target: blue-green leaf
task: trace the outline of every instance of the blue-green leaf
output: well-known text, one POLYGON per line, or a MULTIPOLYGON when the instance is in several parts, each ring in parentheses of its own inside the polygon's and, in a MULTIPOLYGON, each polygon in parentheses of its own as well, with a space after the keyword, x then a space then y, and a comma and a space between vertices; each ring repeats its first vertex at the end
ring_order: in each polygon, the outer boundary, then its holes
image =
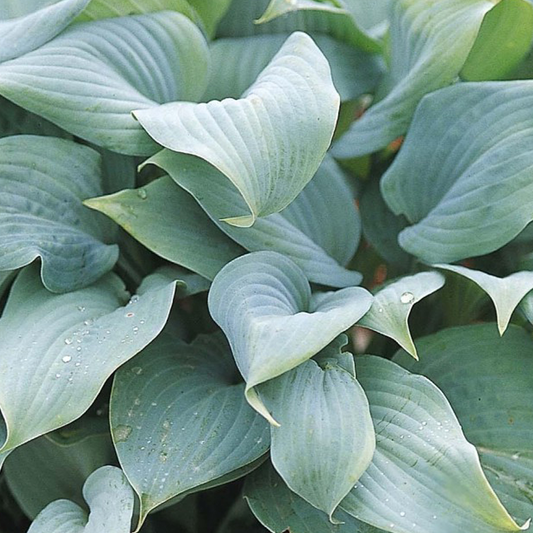
POLYGON ((79 424, 75 424, 31 441, 13 451, 6 461, 4 468, 5 478, 11 492, 27 516, 33 519, 50 503, 58 499, 69 499, 83 506, 82 486, 89 475, 98 468, 116 460, 106 420, 82 417, 79 424))
POLYGON ((266 463, 247 477, 244 489, 244 495, 252 511, 259 521, 270 531, 274 533, 285 533, 289 531, 293 533, 381 533, 382 531, 356 519, 341 509, 334 514, 340 523, 335 525, 329 520, 326 514, 313 507, 303 499, 290 490, 271 465, 266 463))
POLYGON ((370 356, 365 356, 356 360, 358 379, 367 395, 376 433, 376 450, 371 464, 352 491, 341 503, 341 508, 357 518, 391 533, 446 533, 463 531, 490 533, 517 532, 521 530, 502 505, 486 479, 474 446, 468 442, 454 413, 444 394, 426 378, 412 374, 386 359, 370 356))
POLYGON ((122 533, 129 533, 134 504, 134 498, 133 491, 122 471, 112 466, 103 466, 88 477, 83 488, 83 495, 89 508, 89 513, 76 504, 68 500, 57 500, 46 507, 38 516, 32 524, 28 533, 101 533, 105 532, 122 533))
POLYGON ((52 294, 42 286, 36 266, 32 265, 22 270, 15 281, 0 322, 0 408, 7 427, 7 436, 1 444, 0 454, 7 452, 30 440, 67 424, 80 417, 90 406, 111 374, 122 364, 139 352, 159 334, 167 320, 173 301, 175 286, 173 282, 133 297, 127 305, 128 294, 119 278, 113 274, 107 274, 95 284, 84 289, 59 295, 52 294))
POLYGON ((133 112, 135 116, 154 140, 173 151, 193 155, 206 161, 225 176, 237 189, 245 202, 246 212, 231 212, 226 214, 225 222, 237 226, 249 227, 260 217, 281 211, 296 197, 315 174, 331 142, 339 107, 339 97, 333 85, 327 60, 309 36, 302 33, 293 33, 250 88, 238 100, 228 99, 199 104, 179 102, 133 112))
POLYGON ((176 185, 169 177, 165 176, 154 181, 147 185, 136 190, 124 190, 112 195, 89 199, 84 202, 86 206, 106 214, 146 247, 161 257, 185 267, 209 279, 213 279, 223 266, 245 251, 220 231, 186 191, 176 185))
POLYGON ((273 465, 291 489, 315 507, 327 513, 333 521, 333 515, 339 503, 353 487, 370 463, 375 447, 375 436, 366 396, 354 375, 341 366, 343 357, 352 357, 351 354, 340 354, 335 344, 321 351, 318 360, 309 360, 276 378, 258 386, 259 395, 272 415, 279 423, 281 427, 271 427, 272 444, 271 457, 273 465))
POLYGON ((24 108, 47 119, 73 134, 114 151, 130 155, 149 155, 157 151, 157 146, 143 130, 131 115, 132 110, 156 107, 163 103, 178 100, 196 100, 205 90, 209 60, 207 44, 199 29, 185 16, 176 12, 160 12, 149 14, 116 18, 73 25, 53 40, 34 51, 0 65, 0 94, 24 108))
POLYGON ((429 263, 446 263, 469 257, 486 254, 499 248, 517 236, 533 218, 533 182, 531 178, 533 155, 528 147, 533 137, 533 115, 530 110, 533 102, 533 82, 528 81, 465 83, 441 90, 425 97, 418 108, 402 149, 382 180, 382 191, 385 199, 395 214, 404 214, 412 225, 400 233, 399 242, 404 249, 429 263))
POLYGON ((95 216, 82 205, 82 200, 102 193, 100 174, 100 158, 95 151, 70 141, 48 137, 19 135, 0 139, 0 256, 0 270, 13 270, 26 265, 40 258, 43 283, 51 291, 64 292, 81 288, 91 284, 112 268, 118 257, 118 246, 106 244, 113 238, 113 226, 101 215, 95 216))
POLYGON ((0 62, 15 58, 38 48, 61 32, 85 7, 90 0, 53 0, 44 2, 40 0, 4 0, 0 6, 0 62))
MULTIPOLYGON (((291 204, 281 212, 257 219, 254 225, 248 228, 233 226, 222 221, 228 213, 246 212, 246 206, 241 196, 225 176, 204 161, 189 155, 164 150, 146 161, 162 168, 181 186, 191 193, 219 228, 235 241, 251 252, 269 250, 282 253, 296 263, 304 272, 310 281, 333 287, 358 285, 363 277, 358 273, 343 268, 354 255, 360 238, 360 224, 350 190, 345 181, 344 175, 332 158, 326 158, 313 178, 291 204), (331 216, 330 205, 336 205, 336 216, 331 216)), ((184 232, 180 227, 180 236, 184 232)), ((196 244, 196 232, 193 240, 196 244)))
POLYGON ((483 272, 456 265, 435 264, 434 267, 455 273, 469 279, 486 292, 493 302, 496 310, 498 329, 501 336, 505 332, 515 309, 527 294, 533 290, 533 272, 528 272, 524 271, 515 273, 503 278, 490 275, 483 272))
MULTIPOLYGON (((248 88, 277 52, 287 38, 287 34, 273 34, 234 38, 217 39, 210 44, 211 62, 212 66, 207 88, 202 98, 206 101, 214 99, 221 100, 226 97, 237 98, 248 88)), ((354 99, 365 93, 371 92, 375 88, 383 73, 383 66, 379 56, 366 53, 354 47, 326 35, 313 35, 313 39, 329 62, 333 83, 343 101, 354 99)))
POLYGON ((392 13, 390 27, 390 69, 383 82, 382 92, 387 92, 386 96, 367 111, 334 146, 333 152, 336 157, 349 158, 377 151, 407 131, 418 102, 424 95, 454 82, 463 66, 474 43, 485 14, 494 6, 493 0, 443 0, 439 1, 417 0, 398 0, 392 3, 392 13))
POLYGON ((269 446, 268 424, 248 406, 243 394, 244 384, 235 379, 238 374, 228 346, 221 334, 199 337, 190 345, 171 337, 162 337, 117 373, 115 378, 111 397, 110 414, 113 437, 121 465, 141 500, 141 522, 152 509, 171 499, 208 483, 213 484, 234 472, 247 473, 243 470, 265 454, 269 446))
POLYGON ((309 359, 357 321, 370 307, 372 299, 366 289, 351 287, 332 292, 311 294, 309 283, 304 274, 291 260, 276 252, 254 252, 232 261, 222 269, 213 282, 208 298, 209 311, 228 338, 238 367, 246 382, 246 396, 251 405, 272 423, 277 424, 259 398, 254 387, 288 371, 309 359))
POLYGON ((441 288, 444 284, 444 276, 436 272, 423 272, 410 276, 403 277, 387 285, 375 294, 371 309, 366 313, 358 323, 359 326, 366 327, 393 339, 417 360, 417 352, 409 329, 408 320, 411 309, 417 302, 441 288))
POLYGON ((399 352, 394 359, 414 372, 420 372, 435 382, 446 395, 457 415, 467 437, 477 448, 483 468, 494 489, 516 521, 523 524, 533 516, 533 444, 531 438, 533 423, 533 344, 530 334, 518 327, 511 325, 503 337, 499 337, 494 324, 481 324, 443 330, 434 335, 420 339, 418 343, 420 362, 416 363, 407 354, 399 352))

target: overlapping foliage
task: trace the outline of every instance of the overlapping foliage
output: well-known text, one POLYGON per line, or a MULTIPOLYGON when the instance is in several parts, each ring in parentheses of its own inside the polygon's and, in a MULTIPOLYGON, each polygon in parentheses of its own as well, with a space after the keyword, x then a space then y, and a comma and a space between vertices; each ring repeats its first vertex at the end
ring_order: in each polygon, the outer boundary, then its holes
POLYGON ((238 531, 286 533, 509 533, 528 529, 533 512, 533 194, 533 4, 525 0, 12 0, 3 0, 0 9, 0 533, 234 533, 238 531))

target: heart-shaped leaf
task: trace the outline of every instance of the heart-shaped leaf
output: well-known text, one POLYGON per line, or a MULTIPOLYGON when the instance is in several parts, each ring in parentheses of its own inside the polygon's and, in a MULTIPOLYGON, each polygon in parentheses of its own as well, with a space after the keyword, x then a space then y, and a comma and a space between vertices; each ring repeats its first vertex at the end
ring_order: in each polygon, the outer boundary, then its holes
POLYGON ((153 139, 165 147, 177 152, 193 155, 205 160, 227 177, 243 197, 248 213, 228 213, 225 221, 233 225, 250 227, 258 217, 278 212, 292 202, 314 175, 324 156, 332 138, 339 107, 339 97, 333 85, 327 60, 309 36, 298 32, 290 36, 280 50, 240 100, 228 99, 199 104, 179 102, 133 112, 135 116, 153 139))
POLYGON ((76 24, 51 41, 32 52, 0 65, 0 94, 24 108, 45 118, 76 135, 113 151, 131 155, 151 155, 158 148, 131 115, 131 110, 155 107, 162 103, 177 100, 196 100, 205 90, 209 60, 207 44, 199 29, 185 16, 176 12, 159 12, 76 24))
POLYGON ((190 345, 171 337, 162 337, 117 373, 111 395, 110 416, 113 437, 121 465, 141 500, 140 524, 152 509, 169 500, 208 483, 214 482, 253 463, 267 451, 269 446, 268 424, 246 404, 243 393, 244 383, 239 383, 238 374, 228 346, 221 334, 199 337, 190 345))
POLYGON ((68 500, 58 500, 50 504, 40 513, 31 526, 27 533, 101 533, 105 532, 122 533, 129 533, 134 504, 134 496, 133 491, 122 471, 114 466, 103 466, 90 475, 85 482, 83 489, 83 495, 90 510, 89 514, 75 503, 68 500))
POLYGON ((84 204, 105 214, 119 224, 136 239, 149 249, 161 257, 190 269, 212 280, 217 272, 227 263, 245 251, 220 231, 187 192, 174 184, 168 176, 158 179, 143 187, 136 190, 126 190, 107 196, 86 200, 84 204), (200 233, 202 238, 197 238, 200 233))
POLYGON ((458 274, 470 280, 476 284, 488 294, 494 304, 496 311, 498 330, 501 336, 505 332, 515 309, 518 305, 529 292, 533 290, 533 272, 517 272, 504 278, 501 278, 487 274, 483 272, 456 265, 435 264, 434 267, 458 274))
POLYGON ((376 450, 371 464, 352 491, 341 503, 341 508, 357 518, 389 532, 412 533, 447 533, 458 531, 497 533, 520 530, 498 499, 485 477, 475 448, 466 439, 451 407, 442 392, 426 378, 412 374, 386 359, 372 356, 364 356, 356 360, 358 378, 367 395, 377 437, 376 450))
POLYGON ((442 0, 438 2, 423 0, 396 0, 392 5, 390 28, 390 69, 383 82, 383 88, 389 93, 367 111, 333 147, 334 157, 351 158, 376 151, 406 132, 418 103, 425 94, 450 84, 455 80, 463 66, 474 43, 485 14, 495 5, 492 0, 442 0))
MULTIPOLYGON (((217 39, 210 44, 211 62, 212 66, 207 88, 202 98, 206 101, 215 99, 220 100, 227 97, 238 98, 254 81, 259 74, 268 64, 281 47, 287 36, 286 34, 274 34, 235 38, 217 39)), ((329 62, 333 83, 342 101, 354 99, 365 93, 371 92, 376 86, 383 73, 383 67, 378 55, 368 54, 354 47, 325 35, 314 35, 313 39, 329 62)))
POLYGON ((285 533, 289 531, 293 533, 378 533, 382 531, 356 519, 340 509, 336 513, 336 517, 341 523, 333 525, 328 519, 327 515, 313 507, 289 489, 270 464, 266 463, 247 477, 244 489, 244 495, 252 511, 259 521, 270 531, 274 533, 285 533))
POLYGON ((223 268, 215 278, 208 296, 208 304, 211 315, 227 336, 238 367, 246 382, 246 395, 249 403, 272 423, 277 424, 258 397, 254 387, 288 371, 309 359, 361 318, 371 305, 372 298, 366 289, 351 287, 334 292, 311 294, 309 283, 302 271, 289 259, 275 252, 254 252, 234 260, 223 268))
POLYGON ((133 297, 128 305, 122 307, 128 297, 121 280, 113 274, 108 274, 88 288, 60 295, 53 295, 42 286, 36 265, 23 269, 15 281, 0 322, 0 336, 3 340, 0 350, 0 406, 7 428, 7 435, 0 449, 0 453, 6 452, 36 437, 65 425, 80 417, 90 406, 108 378, 117 368, 141 350, 157 336, 166 322, 173 301, 175 282, 133 297))
POLYGON ((531 429, 533 425, 533 342, 529 333, 518 327, 511 325, 503 337, 499 337, 493 323, 469 326, 447 329, 419 340, 418 346, 421 359, 419 363, 412 361, 405 353, 399 352, 394 359, 414 371, 422 373, 434 381, 445 393, 457 415, 467 437, 477 448, 482 465, 489 480, 500 498, 514 518, 521 524, 533 516, 533 444, 531 438, 531 429))
POLYGON ((83 425, 75 423, 59 431, 48 434, 29 442, 13 451, 6 461, 4 468, 5 478, 11 492, 26 515, 33 519, 50 503, 58 499, 69 499, 83 506, 82 486, 89 475, 100 467, 111 463, 116 460, 106 420, 82 417, 83 425))
POLYGON ((271 427, 271 457, 273 465, 291 489, 315 507, 327 513, 332 521, 334 511, 370 464, 375 447, 375 436, 366 396, 354 375, 341 366, 345 356, 352 358, 351 354, 339 354, 339 343, 334 343, 320 352, 318 361, 310 360, 276 378, 258 386, 259 395, 274 419, 279 422, 280 427, 271 427))
POLYGON ((164 150, 146 161, 161 167, 181 186, 191 193, 219 228, 235 241, 250 251, 270 250, 282 253, 294 261, 304 272, 310 281, 334 287, 342 287, 359 284, 363 277, 357 272, 350 271, 342 267, 354 256, 360 237, 360 224, 350 190, 340 169, 332 158, 327 157, 313 178, 291 204, 281 212, 257 219, 254 225, 248 228, 232 226, 221 220, 229 213, 246 212, 247 208, 240 194, 224 175, 203 160, 184 154, 164 150), (336 205, 336 217, 331 217, 330 205, 336 205))
POLYGON ((359 326, 366 327, 393 339, 417 360, 417 352, 409 328, 408 321, 409 315, 414 304, 441 288, 444 284, 444 276, 436 272, 423 272, 411 276, 403 277, 387 285, 375 294, 371 309, 366 313, 358 323, 359 326))
POLYGON ((95 218, 82 204, 83 199, 102 193, 100 178, 99 157, 93 150, 70 141, 47 137, 19 135, 0 139, 0 256, 0 270, 14 270, 32 262, 37 258, 42 259, 41 271, 43 282, 48 289, 55 292, 62 292, 79 289, 92 283, 112 268, 118 257, 118 246, 105 244, 113 234, 113 226, 100 215, 95 218))
POLYGON ((533 136, 533 115, 530 111, 533 100, 533 81, 514 81, 508 82, 463 83, 437 92, 424 98, 419 107, 400 153, 383 177, 382 190, 385 199, 395 214, 404 214, 413 225, 400 232, 399 241, 404 249, 429 263, 446 263, 469 257, 486 254, 499 248, 518 235, 533 218, 531 207, 533 200, 533 189, 530 176, 533 163, 533 153, 527 149, 533 136))
POLYGON ((23 1, 17 0, 3 0, 0 10, 0 62, 15 58, 38 48, 61 32, 85 7, 91 0, 54 0, 46 2, 27 0, 23 1))

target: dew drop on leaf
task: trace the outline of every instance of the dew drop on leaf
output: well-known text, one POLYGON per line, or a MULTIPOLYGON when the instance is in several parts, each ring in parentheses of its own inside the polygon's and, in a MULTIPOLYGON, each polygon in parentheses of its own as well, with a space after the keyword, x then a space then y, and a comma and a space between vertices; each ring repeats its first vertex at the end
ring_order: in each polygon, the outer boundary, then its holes
POLYGON ((409 292, 404 292, 400 297, 400 299, 401 303, 405 304, 409 304, 413 302, 415 299, 413 293, 409 292))

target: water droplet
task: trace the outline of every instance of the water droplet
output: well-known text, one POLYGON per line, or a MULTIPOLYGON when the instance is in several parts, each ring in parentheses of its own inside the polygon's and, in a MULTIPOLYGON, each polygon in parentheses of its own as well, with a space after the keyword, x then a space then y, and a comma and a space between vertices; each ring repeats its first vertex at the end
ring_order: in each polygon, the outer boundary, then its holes
POLYGON ((72 359, 73 358, 69 355, 66 355, 62 357, 62 362, 65 363, 69 363, 72 359))
POLYGON ((147 192, 144 188, 140 188, 137 190, 137 194, 140 199, 145 200, 147 197, 147 192))
POLYGON ((133 333, 136 334, 138 333, 139 329, 140 328, 136 326, 132 328, 133 333))
POLYGON ((405 304, 409 304, 413 302, 415 300, 415 296, 410 292, 404 292, 400 297, 400 299, 401 303, 405 304))
POLYGON ((378 307, 378 312, 381 313, 385 312, 384 311, 382 307, 380 307, 379 309, 378 307))
POLYGON ((157 402, 151 402, 151 406, 155 406, 153 407, 157 406, 157 402))
POLYGON ((171 429, 170 428, 170 422, 167 420, 165 420, 162 425, 165 430, 171 429))
POLYGON ((66 345, 71 345, 73 341, 72 338, 66 338, 65 337, 64 342, 66 345))
POLYGON ((124 315, 127 318, 131 318, 135 316, 133 312, 129 312, 124 315))
POLYGON ((134 406, 135 405, 137 406, 141 404, 141 402, 140 398, 135 398, 134 402, 134 406))
POLYGON ((168 454, 165 452, 161 452, 159 456, 159 458, 162 462, 166 462, 168 457, 168 454))
POLYGON ((86 326, 93 325, 91 324, 95 321, 92 319, 88 319, 86 320, 82 323, 86 326))
POLYGON ((82 364, 80 362, 76 362, 75 365, 77 367, 78 367, 82 364))
POLYGON ((434 515, 433 514, 432 519, 436 520, 438 518, 436 517, 438 516, 434 515))
POLYGON ((403 511, 402 511, 399 513, 401 517, 405 517, 406 513, 403 511))
POLYGON ((77 307, 78 311, 83 312, 84 312, 86 308, 83 306, 79 306, 77 307))
POLYGON ((57 373, 56 372, 55 377, 57 379, 61 377, 61 374, 57 373))
POLYGON ((140 297, 137 295, 133 295, 130 299, 127 305, 131 305, 137 303, 139 301, 140 297))
POLYGON ((136 366, 131 369, 131 372, 137 375, 141 375, 143 373, 143 369, 140 367, 136 366))

